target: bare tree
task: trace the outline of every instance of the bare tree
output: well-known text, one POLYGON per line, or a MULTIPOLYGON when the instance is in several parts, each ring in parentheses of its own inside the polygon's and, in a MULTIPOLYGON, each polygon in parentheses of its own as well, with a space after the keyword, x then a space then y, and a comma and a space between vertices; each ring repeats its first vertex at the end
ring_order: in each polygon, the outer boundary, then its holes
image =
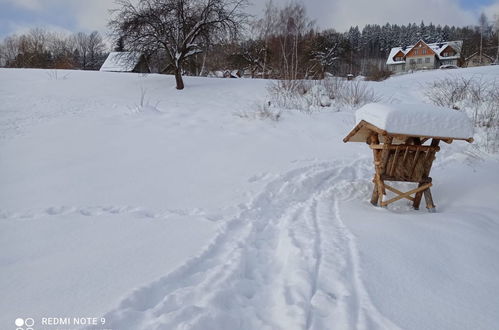
POLYGON ((19 52, 20 44, 20 38, 16 35, 15 35, 5 38, 2 44, 1 53, 2 58, 4 63, 2 64, 8 67, 13 65, 19 52))
POLYGON ((262 78, 266 79, 267 72, 270 43, 270 39, 271 35, 275 32, 275 26, 277 14, 277 8, 273 4, 272 0, 269 0, 266 4, 264 12, 263 18, 259 20, 256 26, 259 31, 258 35, 260 39, 264 41, 263 49, 262 74, 262 78))
POLYGON ((499 14, 495 14, 497 15, 494 15, 495 22, 494 23, 494 28, 496 33, 497 39, 497 49, 495 62, 498 64, 499 64, 499 14))
POLYGON ((279 41, 281 62, 281 74, 283 79, 288 80, 295 80, 298 78, 299 68, 299 46, 305 34, 311 31, 314 23, 308 19, 304 5, 295 2, 287 5, 279 11, 278 18, 275 27, 275 32, 279 41))
POLYGON ((85 69, 87 67, 88 63, 88 52, 89 54, 88 45, 88 36, 86 33, 82 32, 78 32, 73 35, 72 40, 74 47, 74 55, 77 59, 80 67, 81 69, 85 69))
POLYGON ((95 69, 99 66, 101 57, 105 50, 105 46, 102 38, 98 31, 94 31, 89 34, 82 32, 75 33, 72 38, 72 42, 74 49, 74 55, 79 63, 79 67, 84 70, 89 69, 95 69))
POLYGON ((482 64, 483 60, 483 38, 485 30, 487 26, 487 19, 486 15, 482 12, 479 18, 480 36, 480 51, 479 49, 480 57, 480 64, 482 64))
POLYGON ((216 34, 236 34, 247 16, 242 10, 247 4, 247 0, 138 0, 137 6, 133 4, 131 0, 118 0, 120 7, 115 13, 115 17, 110 21, 110 26, 116 37, 123 37, 128 48, 150 55, 162 50, 166 55, 166 60, 173 68, 176 80, 176 89, 183 89, 182 68, 185 61, 194 55, 202 52, 203 46, 216 34))
POLYGON ((105 52, 105 47, 102 36, 96 31, 92 31, 88 36, 88 49, 89 67, 92 69, 96 69, 100 66, 103 53, 105 52))

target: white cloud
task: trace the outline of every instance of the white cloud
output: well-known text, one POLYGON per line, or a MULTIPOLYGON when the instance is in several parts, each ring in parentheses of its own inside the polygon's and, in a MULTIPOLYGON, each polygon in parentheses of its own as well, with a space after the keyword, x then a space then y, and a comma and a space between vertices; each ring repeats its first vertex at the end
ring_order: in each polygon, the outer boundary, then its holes
MULTIPOLYGON (((309 16, 314 19, 320 28, 333 28, 341 32, 345 31, 351 26, 359 25, 359 28, 371 23, 380 24, 391 23, 402 24, 423 22, 445 25, 463 25, 476 24, 478 15, 483 10, 491 19, 495 13, 499 14, 499 0, 495 0, 493 4, 483 7, 478 6, 472 9, 465 9, 460 6, 458 0, 420 0, 416 1, 400 0, 301 0, 307 8, 309 16)), ((22 9, 33 11, 44 12, 44 15, 50 15, 54 8, 62 9, 75 24, 74 29, 85 31, 97 30, 101 32, 107 32, 107 24, 110 17, 109 10, 116 6, 113 0, 0 0, 0 4, 14 5, 22 9)), ((248 9, 253 14, 260 16, 267 0, 251 0, 255 4, 248 9)), ((283 5, 290 2, 290 0, 272 0, 276 5, 283 5)), ((54 24, 47 20, 46 25, 54 24)), ((58 10, 59 15, 62 10, 58 10)))
MULTIPOLYGON (((398 0, 308 0, 302 2, 307 8, 309 16, 316 20, 317 25, 322 28, 333 28, 341 32, 345 31, 351 26, 359 25, 360 29, 367 24, 383 24, 387 23, 396 24, 420 23, 421 22, 445 25, 446 24, 459 26, 476 24, 478 15, 482 9, 491 17, 499 8, 499 0, 495 0, 492 5, 482 8, 478 6, 473 9, 465 9, 460 6, 458 0, 420 0, 416 1, 398 0)), ((261 14, 266 0, 254 0, 255 7, 252 11, 256 14, 261 14)), ((273 0, 275 4, 282 5, 288 3, 288 0, 273 0)))
POLYGON ((114 0, 93 0, 79 1, 74 1, 74 6, 76 18, 78 25, 81 29, 90 30, 94 30, 105 31, 110 15, 109 10, 115 8, 114 0))
POLYGON ((42 9, 42 5, 40 0, 0 0, 0 4, 3 3, 9 3, 16 6, 21 8, 24 9, 35 11, 42 9))

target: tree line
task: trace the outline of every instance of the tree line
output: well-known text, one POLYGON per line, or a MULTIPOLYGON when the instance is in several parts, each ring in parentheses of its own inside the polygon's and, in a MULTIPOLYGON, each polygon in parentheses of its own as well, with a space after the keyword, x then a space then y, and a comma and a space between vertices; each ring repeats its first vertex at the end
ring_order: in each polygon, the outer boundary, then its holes
POLYGON ((65 69, 98 70, 107 56, 107 48, 100 33, 96 31, 89 33, 80 32, 68 35, 53 32, 40 28, 35 28, 24 34, 7 36, 0 45, 0 64, 5 67, 18 68, 42 68, 65 69))
MULTIPOLYGON (((301 3, 292 2, 280 7, 269 0, 261 17, 255 19, 246 14, 247 0, 119 0, 117 9, 109 22, 110 34, 116 51, 138 51, 144 54, 153 72, 175 74, 178 89, 183 89, 182 75, 207 75, 224 70, 239 70, 239 74, 262 78, 273 78, 290 80, 306 78, 321 78, 326 75, 369 74, 374 71, 383 69, 391 47, 411 45, 422 39, 429 43, 456 40, 464 40, 462 52, 463 59, 480 50, 485 54, 497 59, 499 55, 499 16, 492 19, 482 14, 477 25, 461 27, 420 23, 411 23, 407 25, 387 24, 383 25, 369 24, 360 29, 357 25, 344 32, 338 32, 332 29, 318 29, 307 15, 305 7, 301 3)), ((63 36, 40 29, 35 29, 27 34, 7 37, 0 46, 0 64, 10 67, 42 67, 53 68, 98 69, 106 57, 107 51, 99 32, 73 34, 69 36, 63 36)))

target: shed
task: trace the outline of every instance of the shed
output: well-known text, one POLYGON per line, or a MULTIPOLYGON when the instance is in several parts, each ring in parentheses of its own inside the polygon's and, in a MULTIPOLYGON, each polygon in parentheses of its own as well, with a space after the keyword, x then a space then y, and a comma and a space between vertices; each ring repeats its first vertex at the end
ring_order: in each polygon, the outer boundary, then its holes
POLYGON ((102 66, 100 71, 113 72, 125 72, 146 73, 150 73, 150 70, 144 55, 138 52, 111 52, 102 66))
POLYGON ((477 52, 476 52, 471 55, 465 59, 465 63, 467 67, 471 67, 487 65, 494 63, 494 58, 486 54, 481 54, 481 55, 477 52))
POLYGON ((455 140, 473 142, 473 127, 470 120, 464 113, 451 109, 437 107, 425 104, 367 104, 356 112, 356 126, 342 141, 347 142, 366 142, 373 151, 375 174, 373 179, 374 187, 371 200, 371 204, 384 207, 403 198, 410 200, 414 208, 418 209, 423 195, 425 196, 426 206, 430 212, 434 212, 435 208, 430 189, 432 182, 430 175, 431 167, 436 154, 440 149, 439 145, 440 141, 451 143, 455 140), (405 193, 387 184, 386 181, 412 182, 417 183, 417 187, 405 193), (387 201, 383 201, 387 189, 397 195, 387 201))

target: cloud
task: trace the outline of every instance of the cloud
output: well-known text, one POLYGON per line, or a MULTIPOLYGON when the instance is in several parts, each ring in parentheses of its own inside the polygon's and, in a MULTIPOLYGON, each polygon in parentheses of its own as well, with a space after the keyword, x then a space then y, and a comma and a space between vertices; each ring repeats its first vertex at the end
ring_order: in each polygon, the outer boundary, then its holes
POLYGON ((3 3, 9 4, 20 8, 33 11, 37 11, 42 9, 43 7, 40 1, 41 0, 0 0, 0 5, 3 3))
MULTIPOLYGON (((351 26, 359 25, 362 29, 365 24, 381 24, 390 23, 397 24, 418 23, 422 21, 427 23, 455 25, 459 26, 476 24, 479 13, 483 10, 492 20, 494 13, 499 13, 499 0, 479 0, 474 6, 467 2, 466 8, 460 4, 464 0, 420 0, 416 1, 398 0, 301 0, 307 9, 308 15, 316 21, 316 25, 321 28, 333 28, 341 32, 345 31, 351 26), (479 4, 490 3, 484 6, 479 4)), ((52 26, 61 30, 82 31, 87 31, 97 30, 103 33, 107 32, 107 23, 110 17, 109 10, 116 6, 113 0, 0 0, 0 19, 9 20, 9 24, 0 24, 0 36, 12 33, 7 26, 17 25, 29 26, 34 25, 52 26), (10 9, 8 16, 2 17, 1 12, 10 9)), ((267 0, 251 0, 254 4, 248 9, 252 14, 261 15, 267 0)), ((272 0, 277 5, 284 5, 291 0, 272 0)))
POLYGON ((86 30, 94 30, 105 31, 107 26, 108 21, 110 17, 109 10, 116 7, 114 0, 84 0, 86 1, 75 0, 73 3, 77 24, 81 29, 86 30))
MULTIPOLYGON (((463 8, 458 0, 420 0, 416 1, 398 0, 309 0, 301 2, 306 5, 309 16, 314 19, 320 28, 333 28, 341 32, 345 31, 351 26, 357 25, 362 28, 365 24, 383 24, 387 23, 398 24, 419 23, 423 21, 427 24, 431 22, 436 25, 453 25, 460 26, 476 24, 479 13, 482 9, 490 16, 499 9, 499 0, 493 0, 492 4, 484 7, 479 5, 469 8, 463 8)), ((254 14, 260 14, 266 1, 262 0, 256 0, 254 14)), ((288 0, 273 0, 276 5, 283 5, 289 2, 288 0)))

